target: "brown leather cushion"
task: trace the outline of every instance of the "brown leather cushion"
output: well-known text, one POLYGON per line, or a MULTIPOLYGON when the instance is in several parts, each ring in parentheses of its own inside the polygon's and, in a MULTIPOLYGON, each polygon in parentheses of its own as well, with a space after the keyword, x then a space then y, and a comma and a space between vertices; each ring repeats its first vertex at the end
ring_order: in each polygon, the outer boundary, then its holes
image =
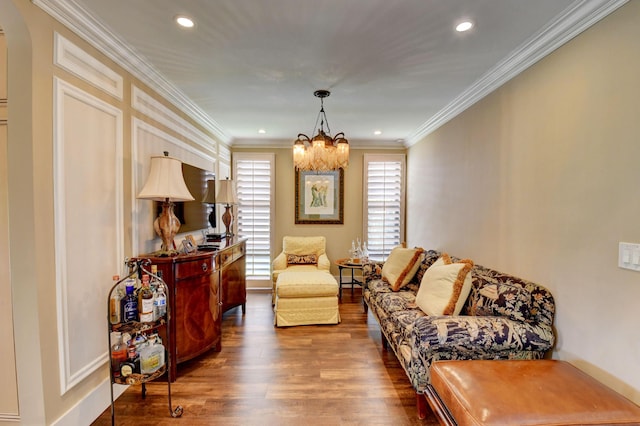
POLYGON ((489 360, 445 361, 434 362, 431 368, 431 385, 459 426, 468 425, 590 425, 613 424, 640 424, 640 408, 622 396, 566 362, 551 360, 489 360))

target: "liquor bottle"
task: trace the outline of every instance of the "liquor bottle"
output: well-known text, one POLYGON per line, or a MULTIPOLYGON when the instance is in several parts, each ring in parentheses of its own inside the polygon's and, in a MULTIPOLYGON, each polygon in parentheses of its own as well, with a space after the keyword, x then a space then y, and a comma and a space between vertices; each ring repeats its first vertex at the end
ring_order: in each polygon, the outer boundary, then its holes
POLYGON ((150 287, 152 292, 155 293, 158 282, 156 277, 158 273, 157 269, 157 265, 154 264, 150 266, 152 267, 151 268, 150 287))
POLYGON ((126 346, 122 343, 121 336, 120 332, 115 332, 115 343, 111 347, 111 364, 112 374, 114 378, 118 378, 121 374, 120 370, 120 366, 122 362, 126 361, 127 357, 127 350, 126 346))
MULTIPOLYGON (((110 324, 117 324, 121 322, 121 298, 122 296, 118 287, 112 288, 112 290, 110 297, 110 324)), ((114 275, 112 278, 114 286, 119 280, 119 275, 114 275)))
POLYGON ((142 278, 142 286, 139 293, 140 300, 139 303, 139 314, 140 322, 152 322, 153 320, 154 301, 153 297, 153 293, 150 288, 149 275, 144 274, 142 278))
POLYGON ((127 360, 120 365, 120 373, 122 377, 126 377, 132 374, 136 373, 140 373, 139 362, 139 358, 135 346, 131 345, 127 347, 127 353, 128 355, 127 360))
POLYGON ((161 368, 165 363, 165 347, 154 338, 153 340, 150 335, 149 345, 144 347, 140 350, 140 370, 142 374, 151 374, 161 368))
POLYGON ((126 294, 122 301, 122 306, 121 310, 122 318, 122 322, 124 323, 138 320, 138 300, 134 294, 134 290, 135 280, 127 280, 126 285, 126 294))
MULTIPOLYGON (((164 291, 165 287, 162 281, 157 282, 156 290, 154 296, 154 320, 158 320, 162 318, 166 315, 166 295, 164 291)), ((158 274, 161 279, 161 270, 158 274)))

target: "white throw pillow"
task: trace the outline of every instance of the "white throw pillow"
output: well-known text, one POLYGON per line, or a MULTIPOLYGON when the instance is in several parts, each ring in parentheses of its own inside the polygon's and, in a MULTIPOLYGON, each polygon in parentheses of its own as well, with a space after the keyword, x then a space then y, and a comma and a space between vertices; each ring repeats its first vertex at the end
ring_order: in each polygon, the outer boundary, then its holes
POLYGON ((393 291, 398 291, 404 286, 408 284, 419 268, 421 256, 424 250, 421 248, 404 248, 399 246, 392 249, 382 268, 382 278, 386 280, 390 285, 393 291))
POLYGON ((472 277, 471 270, 473 266, 473 261, 466 259, 456 263, 447 263, 448 255, 445 259, 444 256, 435 262, 425 273, 416 296, 416 304, 422 311, 431 316, 450 315, 458 315, 461 311, 468 296, 471 290, 472 282, 472 277))

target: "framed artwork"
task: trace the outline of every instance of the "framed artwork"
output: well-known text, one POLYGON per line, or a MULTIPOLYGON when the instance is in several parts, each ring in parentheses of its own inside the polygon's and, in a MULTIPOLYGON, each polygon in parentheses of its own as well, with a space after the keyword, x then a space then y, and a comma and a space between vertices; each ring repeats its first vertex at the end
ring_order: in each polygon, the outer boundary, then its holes
POLYGON ((295 224, 343 224, 344 174, 344 169, 328 171, 295 171, 295 224))

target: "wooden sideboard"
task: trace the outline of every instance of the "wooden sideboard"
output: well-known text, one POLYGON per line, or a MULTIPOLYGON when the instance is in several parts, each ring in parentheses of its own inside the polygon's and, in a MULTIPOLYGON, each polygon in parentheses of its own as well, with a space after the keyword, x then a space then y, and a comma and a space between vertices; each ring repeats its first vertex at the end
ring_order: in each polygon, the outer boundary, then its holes
POLYGON ((226 249, 220 250, 218 256, 220 273, 221 289, 221 300, 223 313, 237 306, 241 306, 243 315, 246 310, 246 239, 244 239, 226 249))
POLYGON ((245 263, 246 239, 231 239, 221 241, 219 250, 203 252, 199 251, 191 254, 168 257, 157 257, 152 254, 137 256, 149 260, 157 266, 170 291, 167 296, 170 309, 168 324, 171 335, 167 349, 172 360, 168 378, 173 382, 177 377, 177 364, 191 359, 211 349, 221 351, 221 334, 222 312, 237 306, 242 306, 244 314, 246 301, 246 282, 245 263))

